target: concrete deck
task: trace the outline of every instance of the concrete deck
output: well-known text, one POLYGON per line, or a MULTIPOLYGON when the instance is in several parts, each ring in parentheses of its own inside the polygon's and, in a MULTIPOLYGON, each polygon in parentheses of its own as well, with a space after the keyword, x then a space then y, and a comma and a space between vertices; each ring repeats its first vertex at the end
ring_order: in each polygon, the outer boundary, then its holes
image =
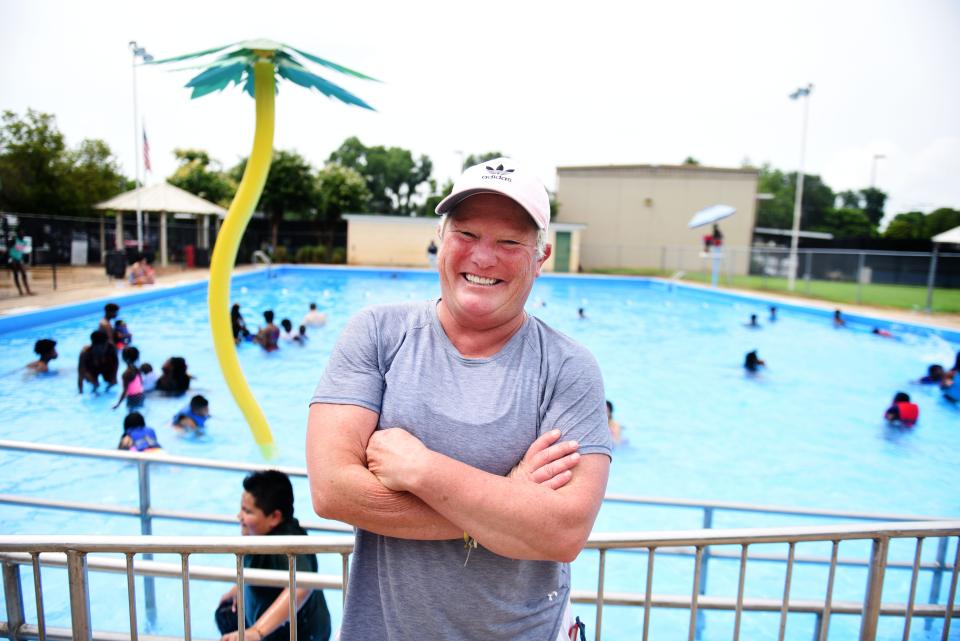
MULTIPOLYGON (((8 269, 0 273, 0 316, 8 315, 99 298, 132 293, 143 288, 130 286, 126 281, 107 278, 103 266, 66 267, 57 267, 57 290, 53 289, 52 271, 49 267, 33 268, 29 270, 31 288, 36 294, 32 296, 19 296, 13 282, 12 274, 8 269)), ((846 314, 861 314, 889 320, 893 322, 924 324, 960 331, 960 314, 932 314, 916 311, 834 303, 815 299, 782 296, 759 290, 745 290, 722 287, 720 291, 728 291, 780 301, 784 304, 800 304, 830 310, 841 308, 846 314)), ((166 285, 203 281, 208 278, 207 268, 195 268, 189 269, 179 266, 156 269, 157 284, 166 285)), ((241 266, 235 269, 235 273, 242 273, 256 268, 252 266, 241 266)), ((688 286, 696 287, 699 285, 683 282, 688 286)))

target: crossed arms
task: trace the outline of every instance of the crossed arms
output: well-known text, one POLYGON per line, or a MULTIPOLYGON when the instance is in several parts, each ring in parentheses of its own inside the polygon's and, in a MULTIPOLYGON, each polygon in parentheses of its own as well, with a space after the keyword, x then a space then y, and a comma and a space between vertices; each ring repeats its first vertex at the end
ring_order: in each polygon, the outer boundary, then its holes
POLYGON ((308 424, 307 461, 314 510, 322 517, 340 520, 365 530, 391 537, 426 540, 460 539, 466 531, 484 547, 507 558, 571 562, 586 543, 602 500, 609 470, 609 458, 601 454, 579 455, 574 441, 557 442, 560 430, 549 431, 532 444, 523 459, 506 478, 493 475, 428 449, 416 437, 399 428, 376 431, 378 414, 360 406, 318 403, 311 406, 308 424))

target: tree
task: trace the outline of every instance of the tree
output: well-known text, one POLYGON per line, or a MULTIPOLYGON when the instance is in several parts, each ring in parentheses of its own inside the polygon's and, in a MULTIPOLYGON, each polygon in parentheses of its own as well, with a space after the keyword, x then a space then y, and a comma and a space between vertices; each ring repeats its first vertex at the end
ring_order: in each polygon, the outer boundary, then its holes
MULTIPOLYGON (((791 229, 792 225, 797 173, 784 173, 765 164, 760 170, 758 178, 758 193, 770 193, 774 198, 760 202, 758 209, 757 226, 779 229, 791 229)), ((834 233, 831 223, 836 223, 847 218, 846 214, 839 217, 830 215, 834 208, 836 197, 830 187, 824 183, 818 175, 809 174, 804 176, 804 189, 800 225, 801 229, 823 231, 834 233)), ((845 222, 841 229, 848 228, 845 222)))
POLYGON ((918 211, 899 213, 888 225, 883 235, 885 238, 905 240, 910 239, 919 239, 924 237, 925 222, 923 213, 918 211))
POLYGON ((412 214, 415 210, 414 200, 422 187, 427 186, 432 170, 432 163, 427 156, 422 155, 415 159, 410 151, 399 147, 386 148, 382 146, 366 147, 357 137, 350 137, 328 157, 330 162, 354 169, 364 177, 371 194, 370 209, 375 212, 386 213, 412 214))
MULTIPOLYGON (((277 247, 279 224, 289 214, 311 216, 316 214, 318 197, 316 180, 313 174, 313 169, 307 160, 297 153, 292 151, 279 150, 274 152, 268 175, 259 202, 259 208, 267 214, 271 224, 271 245, 277 247)), ((246 169, 247 160, 243 159, 230 172, 233 177, 242 177, 246 169)))
POLYGON ((695 158, 691 156, 687 156, 684 160, 682 164, 692 166, 699 166, 700 162, 695 158))
POLYGON ((862 198, 859 192, 852 190, 847 190, 837 194, 837 197, 843 208, 854 209, 861 209, 862 198))
POLYGON ((869 187, 860 191, 863 201, 863 210, 873 225, 878 227, 883 218, 885 203, 887 197, 886 193, 873 187, 869 187))
POLYGON ((54 116, 30 109, 23 118, 10 110, 3 113, 3 126, 0 130, 0 208, 16 212, 76 215, 89 213, 93 205, 122 191, 127 181, 120 172, 118 164, 107 144, 101 140, 83 140, 75 150, 68 149, 63 135, 57 128, 54 116))
POLYGON ((167 180, 171 184, 207 200, 227 207, 236 190, 237 181, 223 171, 219 163, 211 159, 206 151, 195 149, 175 149, 174 154, 180 163, 176 170, 167 180))
POLYGON ((355 170, 335 163, 328 163, 317 175, 317 211, 318 217, 328 220, 337 220, 343 213, 358 212, 366 211, 371 195, 364 177, 355 170))
POLYGON ((928 214, 917 211, 907 212, 898 214, 889 224, 884 233, 884 238, 927 240, 940 233, 960 226, 960 211, 949 208, 939 208, 928 214))
POLYGON ((821 230, 827 230, 838 238, 868 238, 876 236, 876 227, 863 210, 852 208, 831 208, 826 213, 820 227, 821 230))
MULTIPOLYGON (((442 186, 438 188, 435 180, 431 178, 429 182, 430 186, 430 194, 425 200, 419 209, 418 215, 423 216, 428 216, 435 215, 436 208, 446 195, 452 192, 454 183, 452 179, 447 179, 442 186)), ((484 160, 478 160, 472 164, 477 164, 484 160)))
POLYGON ((507 156, 508 155, 498 151, 491 151, 477 154, 470 154, 464 158, 461 168, 462 171, 469 167, 476 165, 489 160, 507 156))

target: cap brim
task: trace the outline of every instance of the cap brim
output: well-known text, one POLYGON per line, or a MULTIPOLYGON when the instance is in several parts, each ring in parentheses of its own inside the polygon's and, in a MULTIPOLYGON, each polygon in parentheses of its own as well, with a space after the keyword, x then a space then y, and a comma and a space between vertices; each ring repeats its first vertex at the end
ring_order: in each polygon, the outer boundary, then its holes
POLYGON ((438 216, 450 213, 455 207, 468 198, 480 194, 486 193, 500 195, 508 198, 521 207, 530 217, 538 228, 544 229, 540 224, 537 219, 523 203, 514 198, 509 194, 503 191, 488 187, 482 188, 474 188, 452 193, 442 200, 436 207, 435 212, 438 216))

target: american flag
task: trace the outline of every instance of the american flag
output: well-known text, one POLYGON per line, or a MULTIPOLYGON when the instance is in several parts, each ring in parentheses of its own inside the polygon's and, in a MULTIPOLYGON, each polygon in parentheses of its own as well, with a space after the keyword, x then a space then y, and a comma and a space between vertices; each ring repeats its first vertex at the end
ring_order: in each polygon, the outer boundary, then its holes
POLYGON ((152 172, 151 164, 150 159, 150 148, 147 135, 145 128, 143 130, 143 159, 145 171, 152 172))

